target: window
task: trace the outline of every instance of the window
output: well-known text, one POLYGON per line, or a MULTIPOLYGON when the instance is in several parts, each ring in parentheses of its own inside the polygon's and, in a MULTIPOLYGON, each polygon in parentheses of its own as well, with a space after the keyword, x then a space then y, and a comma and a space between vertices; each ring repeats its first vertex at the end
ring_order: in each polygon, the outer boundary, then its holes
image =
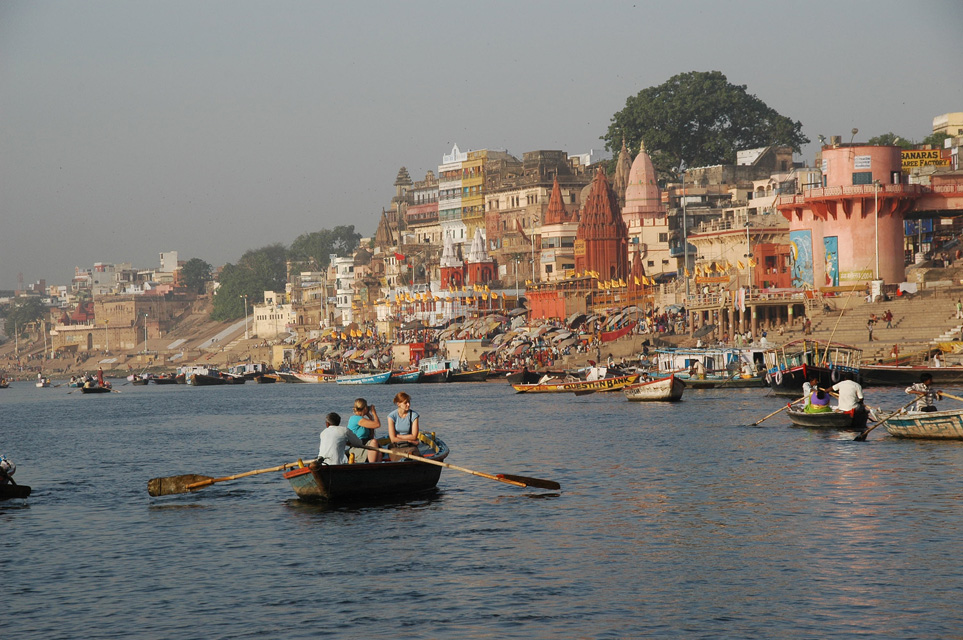
POLYGON ((663 243, 668 242, 668 233, 659 233, 658 237, 659 241, 663 243))
POLYGON ((867 172, 854 172, 852 175, 852 185, 867 185, 872 184, 873 180, 871 171, 867 172))
POLYGON ((650 260, 648 261, 647 262, 647 266, 650 267, 654 267, 654 261, 650 260))

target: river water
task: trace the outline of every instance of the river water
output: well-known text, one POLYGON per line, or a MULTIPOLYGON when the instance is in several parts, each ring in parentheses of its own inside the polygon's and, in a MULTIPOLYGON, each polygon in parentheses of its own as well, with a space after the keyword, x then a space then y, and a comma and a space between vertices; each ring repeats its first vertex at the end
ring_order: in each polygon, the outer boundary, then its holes
MULTIPOLYGON (((860 444, 851 435, 792 428, 780 413, 757 427, 745 426, 782 406, 763 389, 687 391, 681 404, 629 404, 621 394, 521 396, 496 383, 375 387, 293 384, 210 387, 117 385, 120 394, 90 395, 17 383, 0 393, 0 450, 19 465, 15 479, 34 488, 28 503, 0 503, 0 575, 4 581, 0 623, 4 638, 444 638, 943 638, 963 636, 960 596, 963 585, 963 511, 960 507, 963 444, 896 440, 878 429, 860 444), (558 494, 520 488, 444 469, 437 494, 417 499, 351 508, 327 508, 302 504, 279 473, 251 476, 186 495, 148 498, 148 478, 189 473, 222 476, 314 457, 323 415, 333 409, 347 415, 353 398, 362 394, 386 415, 394 392, 407 389, 427 431, 436 431, 452 447, 449 463, 488 473, 513 473, 557 480, 563 487, 558 494)), ((906 399, 899 390, 867 390, 867 402, 894 408, 906 399)))

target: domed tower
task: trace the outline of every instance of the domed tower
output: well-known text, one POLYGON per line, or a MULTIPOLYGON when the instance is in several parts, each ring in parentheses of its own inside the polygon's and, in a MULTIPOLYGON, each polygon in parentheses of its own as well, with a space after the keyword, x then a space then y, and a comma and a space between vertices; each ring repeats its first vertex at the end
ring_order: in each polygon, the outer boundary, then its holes
POLYGON ((593 180, 591 190, 581 214, 575 244, 575 271, 592 271, 598 273, 600 279, 607 280, 629 277, 627 253, 628 237, 627 228, 618 209, 616 196, 603 170, 599 168, 593 180))
POLYGON ((632 262, 641 264, 647 260, 651 262, 655 271, 669 259, 670 255, 668 218, 657 183, 657 175, 650 157, 646 151, 643 142, 640 146, 640 152, 633 162, 629 173, 622 212, 622 217, 628 229, 629 250, 632 255, 632 262))
POLYGON ((466 266, 467 276, 467 283, 473 285, 490 283, 494 278, 494 261, 489 257, 485 248, 485 240, 483 236, 481 228, 476 228, 475 234, 468 257, 466 266))
POLYGON ((455 289, 464 286, 464 266, 463 262, 456 254, 453 240, 450 236, 446 235, 444 239, 444 243, 442 255, 440 261, 441 281, 440 285, 441 289, 455 289))

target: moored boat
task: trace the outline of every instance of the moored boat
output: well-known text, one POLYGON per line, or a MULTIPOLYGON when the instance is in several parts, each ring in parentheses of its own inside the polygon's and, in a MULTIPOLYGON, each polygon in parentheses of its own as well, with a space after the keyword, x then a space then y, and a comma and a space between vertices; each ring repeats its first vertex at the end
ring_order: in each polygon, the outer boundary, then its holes
POLYGON ((790 421, 796 426, 812 428, 832 429, 852 431, 863 431, 867 425, 868 414, 865 410, 861 411, 847 412, 833 411, 810 413, 794 408, 786 410, 790 421))
POLYGON ((681 399, 686 386, 685 382, 672 374, 665 378, 640 382, 623 387, 623 393, 629 401, 677 401, 681 399))
POLYGON ((489 375, 490 369, 480 369, 476 370, 453 370, 449 375, 449 382, 483 382, 487 381, 489 375))
POLYGON ((422 374, 419 379, 419 383, 448 383, 451 372, 451 363, 443 358, 435 357, 423 358, 419 363, 419 369, 422 374))
POLYGON ((140 377, 138 376, 131 380, 130 381, 131 385, 138 386, 143 386, 147 385, 150 381, 150 379, 146 377, 140 377))
POLYGON ((633 374, 590 380, 575 380, 571 381, 552 379, 533 384, 513 384, 512 386, 517 393, 532 393, 597 392, 614 391, 619 390, 628 385, 636 383, 639 378, 639 374, 633 374))
POLYGON ((775 395, 798 398, 802 395, 803 384, 814 377, 819 379, 819 387, 828 388, 842 380, 851 380, 861 382, 860 367, 861 349, 837 343, 830 343, 804 339, 793 341, 779 347, 766 351, 764 355, 767 372, 765 378, 775 395))
POLYGON ((958 385, 963 384, 963 367, 940 367, 896 365, 862 365, 860 369, 863 386, 908 386, 920 381, 920 376, 924 373, 929 373, 932 377, 932 385, 958 385))
POLYGON ((160 376, 154 377, 152 380, 154 384, 165 385, 174 384, 178 383, 174 376, 163 374, 160 376))
MULTIPOLYGON (((362 501, 414 495, 435 489, 440 476, 441 466, 405 459, 375 463, 361 463, 338 465, 325 465, 314 461, 303 467, 283 473, 300 499, 315 502, 331 502, 362 501)), ((422 434, 416 455, 435 461, 443 461, 449 453, 448 447, 441 439, 428 434, 422 434)))
POLYGON ((901 412, 886 420, 885 426, 891 436, 903 438, 963 440, 963 410, 953 410, 930 412, 919 412, 915 411, 901 412))
POLYGON ((344 385, 376 384, 385 384, 391 376, 391 371, 386 371, 373 374, 363 374, 338 376, 335 381, 337 384, 344 385))
POLYGON ((274 374, 266 373, 254 377, 253 379, 256 384, 266 384, 275 383, 279 382, 279 378, 274 374))
POLYGON ((388 380, 388 384, 411 383, 418 383, 421 376, 421 372, 420 369, 393 371, 388 380))
POLYGON ((298 381, 306 383, 325 383, 334 382, 338 376, 325 373, 319 370, 316 370, 311 372, 295 372, 291 374, 298 379, 298 381))

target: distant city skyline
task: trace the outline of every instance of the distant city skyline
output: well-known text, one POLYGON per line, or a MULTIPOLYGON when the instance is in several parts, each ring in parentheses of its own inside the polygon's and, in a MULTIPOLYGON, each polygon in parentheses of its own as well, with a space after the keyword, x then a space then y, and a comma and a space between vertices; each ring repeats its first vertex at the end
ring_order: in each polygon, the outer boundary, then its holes
POLYGON ((18 272, 26 283, 68 284, 75 267, 89 268, 96 262, 155 266, 162 251, 177 251, 182 260, 198 257, 216 266, 237 261, 245 250, 276 243, 288 245, 300 234, 352 223, 362 235, 371 235, 394 194, 393 182, 401 165, 418 181, 453 149, 504 149, 519 158, 526 150, 559 149, 574 155, 604 148, 600 137, 628 98, 681 72, 718 70, 783 115, 800 122, 811 142, 796 159, 812 164, 820 135, 864 140, 889 132, 918 142, 930 133, 934 116, 963 109, 961 76, 963 4, 955 1, 844 3, 821 0, 785 6, 753 0, 733 4, 616 2, 368 3, 346 4, 236 1, 135 3, 113 0, 30 2, 15 0, 0 4, 0 269, 0 289, 16 289, 18 272))

